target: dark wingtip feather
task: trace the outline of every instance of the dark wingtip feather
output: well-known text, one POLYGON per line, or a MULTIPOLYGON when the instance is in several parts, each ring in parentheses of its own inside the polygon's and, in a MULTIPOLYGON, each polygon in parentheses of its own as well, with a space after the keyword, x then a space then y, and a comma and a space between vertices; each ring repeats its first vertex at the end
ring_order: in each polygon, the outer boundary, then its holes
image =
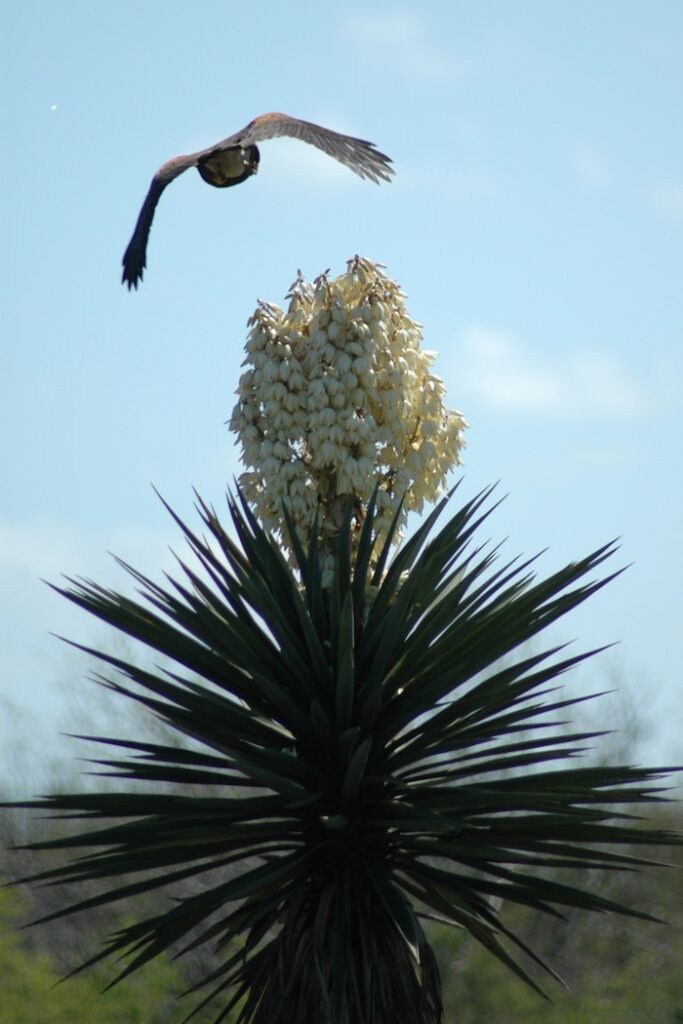
POLYGON ((127 285, 129 290, 136 288, 143 279, 146 263, 146 253, 148 240, 155 209, 160 196, 166 184, 166 180, 158 172, 153 179, 146 197, 139 214, 133 234, 122 258, 123 271, 121 281, 127 285))
POLYGON ((143 277, 142 273, 135 277, 131 275, 130 276, 125 268, 121 279, 121 283, 126 285, 129 291, 133 289, 137 290, 139 282, 141 281, 143 277))
POLYGON ((140 253, 139 247, 136 243, 137 229, 132 240, 125 252, 122 261, 123 270, 121 280, 122 284, 127 285, 129 291, 133 288, 137 289, 139 284, 143 280, 145 265, 146 267, 145 250, 140 253))
POLYGON ((138 274, 134 274, 124 266, 124 268, 121 279, 121 283, 126 285, 129 291, 133 289, 137 290, 139 284, 143 279, 143 273, 141 270, 138 274))

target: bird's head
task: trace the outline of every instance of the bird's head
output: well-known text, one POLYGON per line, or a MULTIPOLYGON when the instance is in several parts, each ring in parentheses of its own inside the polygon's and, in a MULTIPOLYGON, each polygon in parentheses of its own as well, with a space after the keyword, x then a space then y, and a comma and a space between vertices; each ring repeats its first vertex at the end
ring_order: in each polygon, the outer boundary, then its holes
POLYGON ((260 160, 260 154, 257 146, 253 144, 246 147, 243 152, 244 163, 250 174, 255 174, 257 173, 260 160))

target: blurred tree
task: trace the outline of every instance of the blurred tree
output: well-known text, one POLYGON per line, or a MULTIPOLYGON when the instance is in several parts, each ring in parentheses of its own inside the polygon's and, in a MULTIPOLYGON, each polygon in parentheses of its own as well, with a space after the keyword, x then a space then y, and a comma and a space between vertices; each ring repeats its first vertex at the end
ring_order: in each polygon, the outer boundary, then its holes
MULTIPOLYGON (((29 952, 9 927, 22 913, 21 901, 13 891, 0 889, 0 977, 2 981, 2 996, 0 1000, 0 1024, 72 1024, 76 1021, 86 1021, 92 1024, 166 1024, 177 1011, 176 997, 185 983, 177 966, 172 965, 166 956, 159 958, 144 975, 137 978, 128 986, 116 986, 104 999, 99 996, 110 980, 106 971, 101 970, 74 977, 69 983, 59 984, 64 971, 56 964, 58 947, 52 946, 52 957, 47 953, 29 952)), ((203 1014, 196 1016, 197 1024, 204 1024, 210 1018, 203 1014)))

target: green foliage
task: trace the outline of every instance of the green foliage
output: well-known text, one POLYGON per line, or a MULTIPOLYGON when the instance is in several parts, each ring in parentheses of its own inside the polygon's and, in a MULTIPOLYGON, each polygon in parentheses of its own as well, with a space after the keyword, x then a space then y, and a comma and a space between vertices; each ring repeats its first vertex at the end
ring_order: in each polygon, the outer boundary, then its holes
POLYGON ((670 959, 666 970, 663 969, 661 953, 654 942, 635 952, 621 968, 609 970, 601 966, 608 957, 604 935, 601 941, 595 941, 587 948, 593 955, 594 970, 581 975, 579 989, 557 995, 552 1005, 537 999, 533 993, 503 976, 493 961, 480 951, 474 953, 471 960, 458 977, 461 991, 453 993, 447 1004, 446 1024, 478 1024, 482 1021, 494 1021, 498 1024, 596 1024, 679 1024, 683 1019, 683 981, 680 968, 681 947, 675 962, 670 959))
MULTIPOLYGON (((439 963, 444 985, 445 1024, 481 1024, 482 1020, 505 1024, 664 1024, 683 1024, 683 869, 683 850, 676 858, 680 870, 650 872, 647 877, 616 874, 611 881, 611 895, 627 901, 637 896, 639 904, 672 921, 670 927, 635 921, 623 928, 618 919, 602 916, 597 920, 576 913, 565 923, 548 922, 540 931, 535 913, 513 910, 514 925, 530 935, 544 954, 552 956, 571 985, 572 992, 555 990, 553 1006, 538 998, 463 933, 435 924, 426 929, 439 963)), ((189 983, 178 975, 184 961, 170 968, 162 957, 124 985, 113 989, 103 998, 99 993, 109 979, 107 969, 96 967, 97 977, 89 972, 53 989, 64 969, 56 965, 63 946, 70 948, 84 931, 93 938, 99 923, 90 917, 63 921, 13 937, 6 934, 17 914, 26 915, 14 891, 0 891, 0 967, 4 993, 0 1003, 0 1024, 61 1024, 82 1019, 94 1024, 170 1022, 178 1013, 173 994, 189 983), (44 952, 38 956, 30 947, 39 939, 44 952)), ((676 807, 676 816, 661 826, 681 827, 681 809, 676 807)), ((208 1022, 212 1016, 208 1011, 197 1020, 208 1022)))
MULTIPOLYGON (((552 1005, 535 997, 463 935, 438 926, 429 933, 443 973, 447 1024, 478 1024, 482 1021, 494 1021, 498 1024, 622 1024, 681 1024, 683 1017, 683 850, 676 854, 676 870, 650 872, 646 878, 626 872, 611 878, 611 895, 649 908, 652 913, 671 922, 668 926, 635 921, 626 928, 615 917, 603 916, 595 920, 573 912, 563 924, 547 921, 540 929, 538 916, 518 908, 507 912, 508 921, 525 935, 533 935, 535 947, 552 956, 571 988, 554 992, 552 1005)), ((681 812, 678 808, 674 825, 681 825, 681 812)))
POLYGON ((2 979, 2 997, 0 1001, 0 1024, 72 1024, 75 1020, 94 1024, 166 1024, 178 1010, 175 995, 184 987, 179 970, 164 956, 158 958, 145 973, 129 985, 116 988, 104 999, 100 995, 108 980, 106 971, 98 970, 79 976, 68 983, 60 984, 61 975, 52 958, 46 954, 30 953, 23 949, 17 936, 8 928, 19 913, 19 900, 6 889, 0 891, 0 975, 2 979))
POLYGON ((172 670, 149 671, 114 655, 90 651, 119 673, 103 685, 151 710, 183 739, 183 745, 91 736, 121 754, 98 760, 104 774, 125 780, 119 792, 60 794, 29 805, 90 823, 87 830, 30 845, 34 851, 76 850, 77 858, 24 879, 55 884, 96 883, 99 889, 42 918, 47 920, 179 886, 177 897, 118 929, 86 963, 93 966, 114 953, 125 960, 118 981, 171 950, 217 946, 223 958, 202 983, 209 991, 200 1007, 221 995, 221 1021, 234 1005, 250 1024, 385 1024, 437 1024, 442 1015, 440 973, 423 925, 432 919, 464 930, 537 991, 537 971, 554 972, 499 909, 518 906, 559 921, 566 910, 608 911, 648 919, 648 911, 583 883, 589 875, 643 866, 630 845, 665 845, 677 841, 671 832, 637 825, 630 808, 657 802, 659 770, 622 765, 576 766, 573 762, 596 732, 557 731, 555 715, 577 701, 557 695, 556 679, 588 655, 560 658, 557 648, 511 661, 508 656, 607 582, 586 579, 614 551, 610 544, 538 583, 526 563, 494 567, 495 553, 471 546, 486 494, 467 503, 430 539, 441 506, 390 560, 390 537, 376 555, 371 506, 351 556, 351 514, 340 531, 332 586, 322 588, 317 539, 305 551, 292 535, 299 573, 290 571, 276 544, 261 528, 245 504, 229 503, 239 543, 233 541, 210 508, 199 506, 211 544, 178 521, 203 572, 180 562, 185 577, 162 587, 131 569, 145 601, 137 602, 84 580, 63 591, 74 602, 174 662, 172 670), (160 787, 145 791, 126 789, 126 780, 160 787), (167 787, 196 787, 186 796, 167 787))

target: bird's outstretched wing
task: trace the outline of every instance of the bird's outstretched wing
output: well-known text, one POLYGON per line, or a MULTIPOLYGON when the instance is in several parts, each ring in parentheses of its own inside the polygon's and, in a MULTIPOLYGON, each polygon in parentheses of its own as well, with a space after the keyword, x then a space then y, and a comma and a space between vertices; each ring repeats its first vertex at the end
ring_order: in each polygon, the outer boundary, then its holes
POLYGON ((176 177, 189 168, 196 165, 199 153, 171 159, 160 167, 153 178, 139 214, 133 234, 122 260, 123 269, 122 282, 127 284, 129 290, 137 287, 142 278, 146 263, 146 248, 156 206, 165 187, 176 177))
POLYGON ((164 189, 175 177, 216 153, 239 147, 243 148, 274 137, 285 136, 296 138, 315 146, 348 167, 358 175, 378 183, 382 179, 388 181, 394 173, 390 158, 376 149, 372 142, 344 135, 309 122, 293 118, 281 113, 272 112, 257 117, 240 131, 214 145, 193 154, 175 157, 161 166, 154 176, 143 204, 131 239, 123 257, 122 281, 129 289, 138 287, 146 265, 146 248, 156 206, 164 189))
POLYGON ((389 181, 394 173, 390 158, 376 149, 374 144, 362 139, 345 135, 309 122, 291 117, 282 113, 272 112, 259 116, 248 124, 244 129, 211 148, 212 151, 237 145, 245 146, 279 136, 296 138, 315 146, 348 167, 362 178, 367 178, 379 184, 380 179, 389 181))

